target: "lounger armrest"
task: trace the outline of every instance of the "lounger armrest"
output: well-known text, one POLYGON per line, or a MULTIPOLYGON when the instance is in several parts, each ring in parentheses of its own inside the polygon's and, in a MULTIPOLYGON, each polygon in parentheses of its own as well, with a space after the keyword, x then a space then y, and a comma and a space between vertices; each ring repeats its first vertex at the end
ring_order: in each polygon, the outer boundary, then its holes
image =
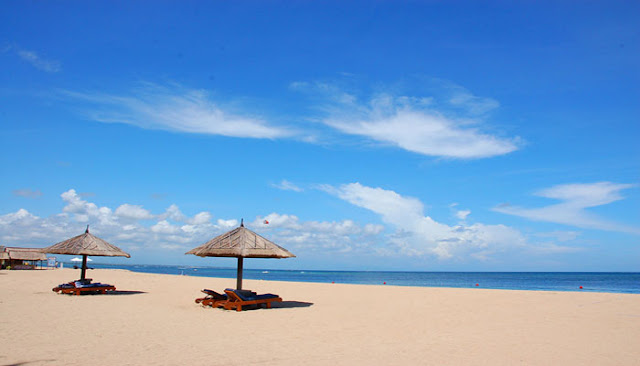
POLYGON ((220 300, 228 298, 226 294, 220 294, 212 290, 206 289, 204 289, 200 291, 215 299, 219 299, 220 300))

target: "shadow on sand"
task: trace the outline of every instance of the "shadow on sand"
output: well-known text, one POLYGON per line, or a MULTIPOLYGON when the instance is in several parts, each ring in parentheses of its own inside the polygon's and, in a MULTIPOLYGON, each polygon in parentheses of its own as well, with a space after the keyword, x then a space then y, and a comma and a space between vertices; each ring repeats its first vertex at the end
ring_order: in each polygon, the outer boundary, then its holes
POLYGON ((108 290, 107 295, 113 296, 124 295, 129 295, 144 294, 147 292, 141 291, 125 291, 117 290, 115 291, 109 291, 108 290))
POLYGON ((27 365, 33 363, 51 362, 55 362, 57 360, 53 359, 44 359, 40 360, 28 361, 12 363, 8 364, 4 364, 0 365, 1 366, 18 366, 27 365))
POLYGON ((314 304, 309 302, 289 301, 283 301, 281 302, 273 303, 271 307, 275 309, 278 308, 294 308, 309 307, 313 305, 314 304))
MULTIPOLYGON (((277 309, 296 308, 309 307, 313 305, 313 303, 306 302, 292 301, 284 301, 280 302, 273 302, 271 309, 267 309, 269 311, 277 309)), ((263 304, 256 305, 255 303, 251 305, 245 305, 242 307, 242 311, 250 311, 263 309, 261 310, 267 310, 263 304)), ((235 310, 223 310, 226 311, 231 311, 236 312, 235 310)), ((222 307, 219 308, 222 309, 222 307)))

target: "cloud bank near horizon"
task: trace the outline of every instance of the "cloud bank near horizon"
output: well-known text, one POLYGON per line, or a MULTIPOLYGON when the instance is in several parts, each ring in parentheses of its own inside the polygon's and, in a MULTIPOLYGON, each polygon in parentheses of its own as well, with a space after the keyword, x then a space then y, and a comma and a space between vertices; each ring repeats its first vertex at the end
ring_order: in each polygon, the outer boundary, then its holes
POLYGON ((349 183, 338 187, 328 186, 320 187, 324 191, 352 204, 369 210, 379 215, 384 223, 391 225, 397 231, 389 239, 394 249, 400 253, 410 256, 435 256, 440 259, 465 258, 470 256, 480 260, 485 259, 493 254, 516 248, 524 248, 528 246, 526 237, 516 229, 503 225, 468 224, 464 222, 471 212, 464 212, 461 222, 453 226, 448 225, 438 222, 425 214, 424 204, 416 198, 403 196, 393 191, 384 189, 365 186, 359 183, 349 183))
MULTIPOLYGON (((100 206, 83 198, 76 190, 71 189, 59 195, 64 203, 61 212, 45 218, 36 215, 22 208, 12 213, 0 215, 0 242, 11 245, 39 243, 44 246, 75 236, 83 231, 85 225, 90 224, 92 232, 126 251, 148 250, 169 251, 181 255, 188 250, 205 242, 239 225, 238 220, 220 218, 216 220, 210 212, 204 211, 188 217, 173 203, 164 212, 155 214, 140 205, 124 203, 115 208, 100 206)), ((259 233, 269 233, 269 238, 294 251, 311 251, 348 252, 361 250, 373 244, 384 229, 381 225, 370 224, 360 225, 352 220, 332 221, 303 221, 294 215, 273 213, 259 217, 245 225, 259 233)))
MULTIPOLYGON (((267 215, 259 215, 251 222, 247 222, 248 227, 295 252, 308 253, 366 255, 381 257, 433 257, 441 261, 474 260, 485 261, 501 253, 517 250, 522 252, 543 255, 577 251, 581 248, 558 245, 552 241, 565 242, 574 240, 580 233, 574 232, 539 233, 534 235, 543 238, 543 242, 531 243, 531 239, 515 228, 500 224, 466 223, 472 210, 460 210, 453 213, 460 221, 455 225, 444 224, 425 214, 425 205, 417 198, 403 196, 393 191, 365 186, 358 182, 336 186, 323 185, 315 187, 355 206, 364 208, 379 215, 384 225, 372 223, 361 224, 349 219, 337 221, 304 221, 293 215, 273 212, 267 215)), ((41 243, 46 246, 79 234, 88 223, 96 234, 128 251, 155 250, 181 254, 238 225, 238 220, 221 218, 215 219, 210 212, 204 211, 191 216, 184 215, 176 204, 172 204, 162 213, 153 213, 140 205, 124 203, 114 209, 88 201, 73 188, 60 195, 64 204, 60 213, 43 218, 23 209, 0 216, 0 240, 7 244, 41 243)), ((592 203, 605 202, 616 198, 604 193, 599 200, 593 199, 592 203)), ((549 195, 564 194, 562 189, 548 191, 549 195)))

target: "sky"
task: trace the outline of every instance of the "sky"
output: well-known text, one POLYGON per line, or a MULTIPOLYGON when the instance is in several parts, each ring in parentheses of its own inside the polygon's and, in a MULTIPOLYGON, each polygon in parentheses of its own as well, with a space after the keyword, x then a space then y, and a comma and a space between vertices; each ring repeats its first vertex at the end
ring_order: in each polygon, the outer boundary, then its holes
POLYGON ((131 254, 131 258, 94 258, 102 263, 234 266, 233 260, 185 255, 187 251, 243 223, 249 228, 293 252, 297 258, 277 260, 247 259, 246 268, 345 270, 456 271, 640 271, 640 26, 640 3, 631 1, 582 2, 370 1, 249 1, 245 2, 201 1, 4 1, 0 13, 0 246, 44 247, 83 233, 88 224, 91 232, 131 254))

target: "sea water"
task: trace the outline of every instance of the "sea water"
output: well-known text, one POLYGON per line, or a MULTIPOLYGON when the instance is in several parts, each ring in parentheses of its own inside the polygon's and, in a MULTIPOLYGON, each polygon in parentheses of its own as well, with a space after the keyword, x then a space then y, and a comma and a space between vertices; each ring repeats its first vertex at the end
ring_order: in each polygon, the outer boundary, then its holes
MULTIPOLYGON (((335 271, 301 270, 245 269, 242 278, 256 280, 355 284, 430 287, 475 288, 518 290, 599 292, 640 294, 640 272, 614 272, 610 273, 600 272, 399 272, 377 271, 335 271)), ((236 268, 154 265, 92 264, 93 268, 109 268, 124 269, 137 272, 236 279, 236 268)))

